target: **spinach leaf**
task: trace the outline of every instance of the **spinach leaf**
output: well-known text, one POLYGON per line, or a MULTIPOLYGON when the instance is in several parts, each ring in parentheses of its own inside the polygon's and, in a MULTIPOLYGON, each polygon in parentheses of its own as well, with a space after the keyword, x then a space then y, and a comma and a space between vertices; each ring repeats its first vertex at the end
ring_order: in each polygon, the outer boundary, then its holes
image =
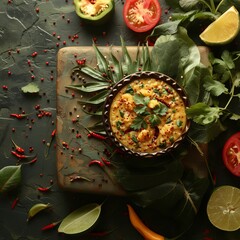
POLYGON ((170 21, 159 25, 154 28, 149 37, 164 35, 169 35, 177 33, 179 24, 181 23, 181 20, 177 20, 175 21, 170 21))
POLYGON ((183 73, 185 73, 189 71, 200 63, 200 54, 198 49, 196 45, 189 37, 186 30, 182 26, 178 30, 177 34, 172 35, 160 36, 157 40, 153 48, 152 54, 152 58, 154 65, 155 70, 163 73, 176 79, 180 79, 183 73))
POLYGON ((181 7, 182 8, 185 10, 189 10, 193 8, 197 8, 196 7, 199 2, 199 0, 179 0, 179 4, 181 7))

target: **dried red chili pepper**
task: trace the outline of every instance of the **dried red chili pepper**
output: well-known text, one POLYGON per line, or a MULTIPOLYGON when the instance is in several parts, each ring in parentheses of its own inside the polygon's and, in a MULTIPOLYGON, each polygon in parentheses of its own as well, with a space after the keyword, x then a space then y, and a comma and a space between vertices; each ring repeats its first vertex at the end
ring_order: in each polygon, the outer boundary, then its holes
POLYGON ((13 155, 20 159, 25 159, 34 158, 32 159, 36 158, 36 154, 35 156, 29 156, 17 153, 16 151, 11 151, 12 155, 13 155))
POLYGON ((13 201, 11 207, 13 210, 15 208, 19 200, 19 198, 17 196, 13 201))
POLYGON ((101 159, 106 166, 111 166, 111 162, 110 161, 103 157, 101 157, 101 159))
POLYGON ((47 225, 41 228, 42 231, 44 231, 52 229, 58 225, 61 221, 62 220, 55 222, 54 222, 47 225))
POLYGON ((41 192, 49 192, 51 187, 51 186, 47 187, 38 187, 37 190, 41 192))
POLYGON ((56 129, 54 129, 51 134, 52 139, 54 136, 55 138, 56 133, 56 129))
POLYGON ((106 140, 106 136, 101 135, 97 133, 90 131, 89 131, 88 135, 89 139, 90 137, 94 137, 94 138, 102 140, 106 140))
POLYGON ((33 159, 28 163, 31 164, 32 164, 36 162, 37 161, 37 157, 33 159))
POLYGON ((17 114, 14 113, 10 114, 10 117, 13 117, 18 119, 22 119, 26 117, 28 115, 24 114, 17 114))
POLYGON ((98 160, 91 160, 88 165, 88 166, 97 165, 101 167, 104 167, 104 163, 102 161, 98 160))
POLYGON ((20 154, 24 154, 25 150, 17 145, 13 140, 12 138, 11 140, 14 146, 16 152, 18 152, 20 154))

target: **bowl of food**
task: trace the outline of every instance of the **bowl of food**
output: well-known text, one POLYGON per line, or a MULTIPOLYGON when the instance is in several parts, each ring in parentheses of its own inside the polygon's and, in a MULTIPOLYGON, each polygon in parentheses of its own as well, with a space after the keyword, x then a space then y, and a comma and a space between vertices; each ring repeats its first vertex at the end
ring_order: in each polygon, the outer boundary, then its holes
POLYGON ((128 153, 136 156, 147 157, 162 155, 177 147, 184 139, 191 123, 187 118, 186 113, 186 109, 188 105, 188 99, 183 89, 179 86, 175 80, 168 76, 157 72, 137 72, 125 77, 112 88, 104 104, 103 119, 107 134, 117 147, 128 153))

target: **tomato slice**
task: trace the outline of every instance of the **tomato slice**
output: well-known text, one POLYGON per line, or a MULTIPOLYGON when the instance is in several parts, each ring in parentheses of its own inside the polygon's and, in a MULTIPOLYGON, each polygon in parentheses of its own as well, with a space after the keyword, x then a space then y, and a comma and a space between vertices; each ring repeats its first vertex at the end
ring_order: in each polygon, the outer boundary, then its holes
POLYGON ((234 134, 225 142, 224 147, 222 153, 223 160, 225 165, 230 172, 236 176, 239 176, 240 178, 240 132, 238 132, 234 134))
POLYGON ((123 8, 123 17, 126 24, 130 29, 136 32, 146 32, 150 30, 157 25, 157 24, 160 20, 161 16, 161 9, 160 4, 158 0, 126 0, 126 1, 123 8))

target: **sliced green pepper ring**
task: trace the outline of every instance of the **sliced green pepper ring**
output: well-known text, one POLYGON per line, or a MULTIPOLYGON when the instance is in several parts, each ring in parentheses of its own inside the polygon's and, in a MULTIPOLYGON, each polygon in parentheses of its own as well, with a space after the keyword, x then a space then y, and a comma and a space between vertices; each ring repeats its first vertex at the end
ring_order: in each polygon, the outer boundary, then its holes
POLYGON ((111 15, 114 9, 114 0, 74 0, 75 9, 78 16, 84 20, 88 21, 87 22, 99 24, 104 23, 107 18, 111 15))

